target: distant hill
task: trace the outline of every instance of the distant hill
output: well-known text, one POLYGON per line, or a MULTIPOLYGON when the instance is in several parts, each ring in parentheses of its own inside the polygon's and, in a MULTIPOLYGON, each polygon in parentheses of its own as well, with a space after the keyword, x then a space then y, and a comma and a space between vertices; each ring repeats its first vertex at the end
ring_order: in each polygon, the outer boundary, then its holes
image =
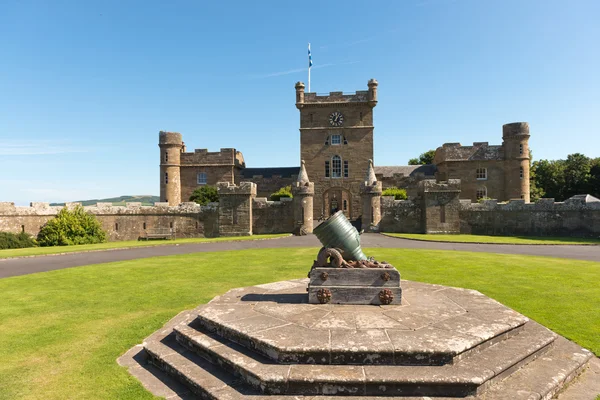
MULTIPOLYGON (((160 200, 159 196, 145 195, 139 195, 135 196, 122 196, 113 198, 99 199, 85 200, 81 200, 75 201, 80 203, 84 206, 94 205, 99 202, 113 203, 113 205, 122 205, 124 206, 126 202, 140 202, 144 205, 154 205, 155 202, 159 202, 160 200)), ((66 203, 51 203, 50 206, 64 206, 66 203)))

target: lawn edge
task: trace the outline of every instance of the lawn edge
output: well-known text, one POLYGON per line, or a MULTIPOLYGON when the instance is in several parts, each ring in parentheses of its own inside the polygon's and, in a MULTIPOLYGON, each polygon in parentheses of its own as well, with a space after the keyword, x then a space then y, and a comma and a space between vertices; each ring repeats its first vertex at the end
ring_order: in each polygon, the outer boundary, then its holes
MULTIPOLYGON (((27 258, 32 258, 52 256, 60 256, 72 254, 80 254, 96 252, 103 252, 125 250, 154 247, 177 246, 192 244, 198 244, 215 243, 216 242, 204 241, 206 242, 186 243, 177 243, 173 244, 169 243, 154 244, 145 246, 133 246, 121 247, 109 249, 87 250, 67 252, 33 255, 2 257, 0 255, 0 261, 27 258)), ((217 241, 220 243, 225 243, 247 241, 255 241, 274 240, 287 238, 293 236, 291 233, 285 236, 269 238, 263 238, 236 240, 237 239, 217 241)))
POLYGON ((424 242, 450 243, 471 244, 500 245, 498 246, 600 246, 600 243, 507 243, 481 242, 450 241, 448 240, 432 240, 416 238, 411 238, 394 236, 389 233, 384 232, 380 232, 380 234, 391 238, 424 242))

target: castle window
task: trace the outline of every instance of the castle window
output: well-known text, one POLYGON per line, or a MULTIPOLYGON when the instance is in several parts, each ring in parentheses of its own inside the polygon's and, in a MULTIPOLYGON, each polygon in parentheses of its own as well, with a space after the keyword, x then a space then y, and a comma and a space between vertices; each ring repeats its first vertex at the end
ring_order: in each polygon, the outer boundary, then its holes
POLYGON ((440 223, 445 223, 446 221, 446 210, 445 205, 441 205, 440 208, 440 223))
POLYGON ((341 143, 341 135, 337 134, 335 134, 331 136, 331 144, 334 145, 340 145, 341 143))
POLYGON ((484 199, 482 198, 487 198, 487 188, 484 186, 480 186, 482 187, 477 188, 476 195, 477 200, 484 199))
POLYGON ((325 161, 325 177, 330 177, 330 161, 325 161))
POLYGON ((143 229, 146 230, 147 226, 145 221, 143 224, 143 229))
POLYGON ((523 155, 523 150, 524 152, 523 148, 523 144, 520 144, 519 147, 519 154, 522 155, 523 155))
POLYGON ((165 152, 165 163, 169 162, 168 161, 168 152, 165 152))
POLYGON ((343 210, 346 211, 348 210, 348 205, 347 200, 344 199, 343 202, 343 210))
POLYGON ((487 168, 477 168, 476 171, 476 179, 479 180, 487 180, 487 168))
POLYGON ((21 225, 21 229, 24 234, 25 231, 25 226, 23 225, 21 225))
POLYGON ((344 136, 343 140, 343 144, 346 145, 348 144, 348 142, 345 136, 344 136))
POLYGON ((207 174, 203 172, 197 174, 197 184, 200 185, 206 185, 207 183, 207 174))
POLYGON ((523 167, 520 167, 520 179, 523 179, 524 177, 524 171, 523 167))
POLYGON ((345 178, 349 177, 349 165, 347 160, 344 160, 343 165, 344 163, 344 176, 345 178))
POLYGON ((329 145, 329 136, 327 136, 325 143, 325 145, 329 145))
POLYGON ((166 184, 170 183, 168 181, 168 174, 169 173, 165 172, 165 184, 166 184))
POLYGON ((332 157, 332 174, 331 174, 333 178, 340 178, 342 175, 342 161, 340 156, 336 155, 332 157))
POLYGON ((115 231, 118 231, 119 227, 118 223, 115 223, 115 231))
POLYGON ((173 230, 173 222, 170 222, 169 226, 171 230, 172 228, 173 230))

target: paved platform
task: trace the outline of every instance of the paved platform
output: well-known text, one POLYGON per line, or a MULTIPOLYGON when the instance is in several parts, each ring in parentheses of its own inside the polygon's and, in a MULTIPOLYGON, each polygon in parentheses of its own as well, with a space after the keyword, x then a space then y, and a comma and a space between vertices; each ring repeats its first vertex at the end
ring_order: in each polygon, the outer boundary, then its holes
MULTIPOLYGON (((476 291, 404 281, 402 283, 406 301, 403 305, 367 306, 307 304, 306 280, 295 280, 232 290, 193 310, 184 312, 118 360, 154 394, 168 398, 253 399, 325 399, 349 395, 356 399, 421 398, 428 396, 439 398, 467 397, 481 399, 531 399, 550 398, 585 369, 593 354, 525 317, 476 291)), ((590 388, 590 383, 582 379, 577 387, 590 388)))

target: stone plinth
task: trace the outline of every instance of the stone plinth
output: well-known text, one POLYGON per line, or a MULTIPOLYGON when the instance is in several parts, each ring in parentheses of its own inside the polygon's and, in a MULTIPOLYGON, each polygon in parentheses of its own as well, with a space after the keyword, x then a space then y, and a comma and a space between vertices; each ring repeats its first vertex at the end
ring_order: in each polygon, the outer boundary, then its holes
POLYGON ((592 355, 587 351, 512 310, 476 291, 404 281, 404 304, 384 306, 314 305, 307 302, 306 287, 308 280, 294 280, 231 290, 194 310, 183 312, 161 329, 146 339, 142 347, 137 346, 119 360, 155 394, 171 398, 207 398, 221 400, 246 399, 315 400, 340 396, 360 396, 361 400, 382 400, 408 396, 453 397, 469 397, 473 399, 500 399, 551 398, 558 390, 581 372, 592 355), (173 390, 157 385, 155 376, 173 390), (189 392, 184 389, 172 380, 182 382, 189 392), (160 375, 156 366, 170 377, 160 375), (145 367, 138 362, 149 363, 153 366, 145 367))
POLYGON ((313 267, 309 274, 309 283, 308 287, 309 303, 314 304, 323 304, 328 303, 335 304, 378 305, 401 304, 402 292, 400 285, 400 273, 394 268, 347 268, 313 267))

